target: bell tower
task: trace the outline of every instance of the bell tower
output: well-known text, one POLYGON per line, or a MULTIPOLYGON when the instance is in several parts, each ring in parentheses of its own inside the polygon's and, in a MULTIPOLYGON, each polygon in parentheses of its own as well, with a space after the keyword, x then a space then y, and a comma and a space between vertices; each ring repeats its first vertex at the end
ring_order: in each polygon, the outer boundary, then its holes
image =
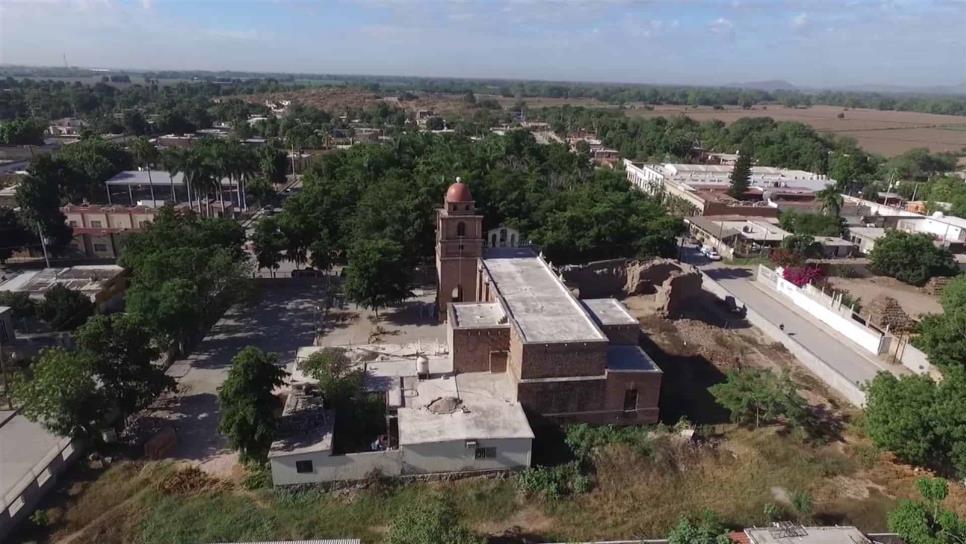
POLYGON ((479 300, 476 291, 477 267, 478 260, 482 255, 483 236, 482 225, 482 216, 476 214, 475 203, 468 186, 458 179, 449 187, 444 198, 443 207, 437 210, 437 221, 436 262, 438 278, 437 305, 440 320, 445 321, 449 302, 471 302, 479 300))

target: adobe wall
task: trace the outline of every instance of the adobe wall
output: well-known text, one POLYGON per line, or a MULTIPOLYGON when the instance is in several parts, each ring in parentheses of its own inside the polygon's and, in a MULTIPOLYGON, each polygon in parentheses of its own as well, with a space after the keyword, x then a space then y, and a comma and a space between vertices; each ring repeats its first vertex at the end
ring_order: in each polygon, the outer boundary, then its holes
POLYGON ((563 280, 569 288, 577 290, 580 298, 598 298, 615 297, 619 298, 632 295, 653 295, 659 314, 671 317, 681 315, 688 301, 701 293, 701 274, 695 267, 669 259, 655 259, 647 261, 640 261, 628 259, 615 259, 565 267, 561 271, 563 280))
MULTIPOLYGON (((522 344, 522 352, 521 379, 529 379, 555 377, 588 376, 603 375, 606 365, 607 341, 595 342, 554 343, 540 344, 522 344)), ((513 357, 513 350, 511 344, 511 360, 513 357)))
POLYGON ((506 352, 509 348, 509 326, 504 325, 500 327, 463 329, 452 329, 450 345, 455 372, 490 372, 490 353, 494 351, 506 352))

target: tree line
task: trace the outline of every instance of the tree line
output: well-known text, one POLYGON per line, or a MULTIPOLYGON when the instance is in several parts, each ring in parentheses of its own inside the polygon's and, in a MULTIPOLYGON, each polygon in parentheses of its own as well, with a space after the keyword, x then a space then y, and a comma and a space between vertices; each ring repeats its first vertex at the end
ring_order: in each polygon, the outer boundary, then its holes
POLYGON ((174 389, 175 381, 164 373, 165 358, 183 353, 223 311, 245 291, 249 275, 248 260, 241 248, 245 233, 238 223, 229 219, 203 219, 190 212, 179 214, 168 206, 162 209, 154 222, 125 240, 120 262, 129 276, 130 285, 126 294, 126 312, 107 315, 96 313, 89 301, 68 300, 85 297, 69 290, 52 290, 36 310, 43 316, 49 311, 52 327, 57 323, 72 330, 77 349, 56 348, 43 351, 15 377, 11 397, 24 415, 60 435, 82 438, 99 443, 103 429, 121 428, 125 419, 150 405, 159 394, 174 389))

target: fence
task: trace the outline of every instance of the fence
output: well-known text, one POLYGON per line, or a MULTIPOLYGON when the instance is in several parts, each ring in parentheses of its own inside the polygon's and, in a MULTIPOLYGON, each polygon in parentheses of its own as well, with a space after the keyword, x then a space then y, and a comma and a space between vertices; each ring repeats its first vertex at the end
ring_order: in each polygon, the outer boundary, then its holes
MULTIPOLYGON (((775 341, 781 344, 807 369, 817 376, 851 403, 857 406, 864 406, 866 397, 863 390, 795 339, 781 331, 778 325, 772 322, 744 304, 746 312, 745 316, 749 323, 757 327, 775 341)), ((723 300, 730 296, 740 302, 734 295, 702 271, 703 281, 702 287, 723 300)))
POLYGON ((806 312, 875 356, 887 352, 889 342, 884 333, 862 321, 856 320, 856 314, 842 305, 839 296, 830 296, 810 285, 800 288, 780 276, 777 272, 759 264, 757 278, 758 283, 781 295, 806 312))

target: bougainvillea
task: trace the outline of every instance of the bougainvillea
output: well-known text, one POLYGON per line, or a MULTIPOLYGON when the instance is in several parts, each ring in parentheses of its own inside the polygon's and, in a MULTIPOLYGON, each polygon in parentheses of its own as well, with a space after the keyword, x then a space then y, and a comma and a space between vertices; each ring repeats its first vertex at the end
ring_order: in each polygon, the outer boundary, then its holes
POLYGON ((782 274, 784 279, 799 287, 803 287, 810 283, 815 283, 823 277, 823 272, 819 267, 807 265, 798 267, 784 267, 782 274))

